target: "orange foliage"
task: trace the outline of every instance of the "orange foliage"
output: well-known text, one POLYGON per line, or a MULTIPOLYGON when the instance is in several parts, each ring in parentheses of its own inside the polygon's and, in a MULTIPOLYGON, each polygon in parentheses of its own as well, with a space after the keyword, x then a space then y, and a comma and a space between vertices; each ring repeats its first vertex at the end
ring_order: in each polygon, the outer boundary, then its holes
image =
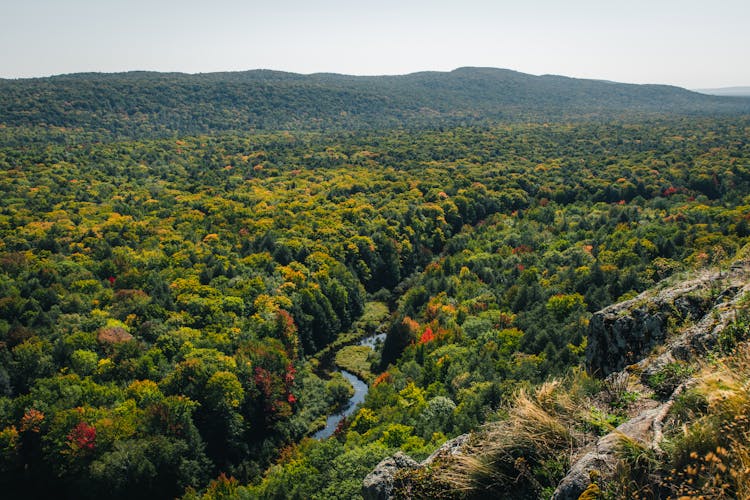
POLYGON ((435 337, 431 328, 428 326, 422 334, 419 343, 422 344, 432 341, 435 337))
POLYGON ((40 411, 33 408, 31 408, 26 411, 21 420, 20 427, 21 431, 40 432, 41 423, 43 422, 45 417, 44 413, 40 411))
POLYGON ((403 319, 402 323, 407 329, 410 335, 416 335, 416 332, 420 330, 420 326, 419 323, 408 316, 403 319))
POLYGON ((384 372, 378 376, 374 381, 373 383, 373 387, 375 387, 382 383, 390 383, 391 381, 391 376, 389 372, 384 372))

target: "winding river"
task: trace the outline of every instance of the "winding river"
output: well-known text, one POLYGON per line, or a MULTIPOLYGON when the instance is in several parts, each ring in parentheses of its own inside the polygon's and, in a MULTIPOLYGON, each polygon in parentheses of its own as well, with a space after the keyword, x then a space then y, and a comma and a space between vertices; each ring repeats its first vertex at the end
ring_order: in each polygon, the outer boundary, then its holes
MULTIPOLYGON (((346 406, 339 412, 328 416, 325 427, 314 434, 312 438, 319 439, 325 439, 331 436, 341 421, 355 412, 359 404, 363 402, 369 389, 365 382, 346 370, 337 370, 351 383, 354 388, 354 394, 349 400, 346 406)), ((382 342, 385 337, 385 333, 381 333, 366 337, 359 341, 358 345, 368 346, 374 350, 379 342, 382 342)))

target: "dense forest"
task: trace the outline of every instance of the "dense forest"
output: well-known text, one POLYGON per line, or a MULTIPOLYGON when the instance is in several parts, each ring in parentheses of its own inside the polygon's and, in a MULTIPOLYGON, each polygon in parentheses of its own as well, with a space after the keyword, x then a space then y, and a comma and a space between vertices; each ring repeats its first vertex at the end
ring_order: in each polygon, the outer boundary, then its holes
POLYGON ((613 120, 639 121, 669 113, 684 116, 750 114, 750 98, 709 96, 666 85, 634 85, 549 75, 537 76, 494 68, 461 68, 450 72, 425 72, 399 76, 358 77, 332 74, 303 75, 266 70, 226 73, 190 74, 138 72, 115 74, 76 74, 36 79, 0 80, 0 116, 4 125, 22 128, 24 137, 35 137, 34 130, 56 127, 93 133, 97 140, 103 137, 118 139, 255 130, 378 130, 396 128, 485 125, 499 122, 613 120))
MULTIPOLYGON (((520 390, 578 369, 587 343, 586 327, 593 312, 651 287, 671 275, 724 262, 748 242, 750 230, 750 117, 732 113, 748 104, 662 87, 633 88, 653 96, 628 109, 629 87, 591 81, 576 89, 581 99, 595 89, 613 89, 619 96, 611 108, 595 93, 584 112, 620 109, 643 113, 638 120, 572 119, 500 122, 494 111, 462 125, 436 119, 472 106, 460 100, 437 112, 434 128, 417 126, 431 114, 403 88, 434 89, 432 105, 454 87, 432 83, 430 74, 380 80, 321 75, 311 77, 259 72, 233 75, 79 75, 34 81, 0 82, 0 489, 10 497, 131 498, 359 498, 363 478, 381 459, 399 450, 423 459, 447 439, 507 417, 507 404, 520 390), (379 350, 341 349, 337 363, 352 368, 371 384, 364 404, 326 440, 311 439, 328 414, 345 404, 352 389, 323 354, 375 329, 388 333, 379 350), (384 113, 369 127, 362 126, 381 104, 418 118, 405 130, 397 116, 384 113), (677 107, 683 98, 695 105, 684 115, 652 115, 658 106, 677 107), (362 106, 350 128, 337 118, 352 100, 362 106), (388 91, 413 103, 405 108, 378 89, 387 84, 388 91), (194 93, 217 95, 191 106, 194 93), (694 114, 718 102, 719 114, 694 114), (347 101, 337 107, 319 96, 347 101)), ((471 72, 461 88, 477 107, 485 97, 471 92, 485 72, 471 72)), ((545 470, 539 477, 541 494, 560 479, 561 470, 545 470)), ((539 88, 570 84, 559 77, 539 77, 539 88)), ((518 101, 519 110, 537 94, 534 85, 518 101)))

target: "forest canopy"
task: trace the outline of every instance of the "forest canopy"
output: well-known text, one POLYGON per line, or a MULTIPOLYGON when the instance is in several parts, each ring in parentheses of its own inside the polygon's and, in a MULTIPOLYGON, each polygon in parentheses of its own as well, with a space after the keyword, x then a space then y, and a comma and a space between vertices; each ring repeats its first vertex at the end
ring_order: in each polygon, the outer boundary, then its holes
POLYGON ((667 85, 636 85, 549 75, 537 76, 497 68, 460 68, 450 72, 423 72, 397 76, 355 76, 331 74, 304 75, 265 70, 238 72, 197 74, 138 72, 107 74, 92 73, 19 80, 0 80, 0 122, 9 127, 19 127, 27 138, 34 131, 61 128, 88 132, 96 140, 103 138, 116 139, 233 132, 290 130, 341 131, 429 128, 533 122, 612 121, 636 122, 667 116, 739 116, 750 113, 750 98, 710 96, 667 85))
MULTIPOLYGON (((745 116, 660 116, 657 102, 700 102, 690 113, 716 102, 666 88, 641 88, 651 99, 638 120, 565 119, 568 108, 547 107, 559 120, 475 121, 471 110, 492 96, 477 94, 487 78, 526 78, 515 74, 463 70, 470 77, 436 90, 428 104, 423 91, 406 107, 375 87, 403 96, 407 84, 424 91, 432 75, 419 74, 402 81, 260 73, 188 78, 181 75, 72 76, 31 82, 0 82, 0 486, 12 496, 151 498, 239 495, 270 498, 357 498, 364 475, 384 457, 400 449, 423 459, 445 440, 502 417, 502 407, 516 391, 579 366, 586 343, 586 327, 593 312, 686 270, 720 264, 748 242, 750 234, 750 120, 745 116), (365 403, 325 441, 309 438, 348 396, 348 383, 331 372, 329 354, 364 331, 388 333, 380 350, 349 361, 372 379, 365 403), (437 102, 447 93, 466 97, 461 117, 437 102), (213 95, 215 106, 190 105, 191 96, 213 95), (374 111, 380 106, 404 111, 405 121, 374 111), (245 100, 267 105, 248 119, 245 100), (301 101, 288 113, 285 86, 301 101), (349 122, 341 114, 353 101, 359 106, 349 122), (174 93, 174 102, 149 100, 174 93)), ((601 95, 582 114, 625 106, 601 95)), ((537 83, 562 88, 570 83, 551 76, 537 83)))

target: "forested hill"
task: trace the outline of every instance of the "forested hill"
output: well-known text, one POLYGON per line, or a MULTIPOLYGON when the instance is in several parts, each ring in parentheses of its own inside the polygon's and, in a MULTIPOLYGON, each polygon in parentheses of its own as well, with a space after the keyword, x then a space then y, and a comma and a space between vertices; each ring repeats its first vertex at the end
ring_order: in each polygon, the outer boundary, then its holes
POLYGON ((201 74, 134 72, 114 74, 76 74, 34 79, 0 80, 0 126, 11 127, 47 126, 73 128, 120 137, 145 137, 157 135, 260 129, 375 129, 480 123, 486 121, 567 120, 581 118, 627 118, 672 115, 739 114, 750 113, 750 98, 733 98, 704 95, 676 87, 657 85, 635 85, 548 75, 535 76, 504 69, 484 68, 462 68, 449 72, 423 72, 400 76, 351 76, 332 74, 303 75, 265 70, 201 74))

